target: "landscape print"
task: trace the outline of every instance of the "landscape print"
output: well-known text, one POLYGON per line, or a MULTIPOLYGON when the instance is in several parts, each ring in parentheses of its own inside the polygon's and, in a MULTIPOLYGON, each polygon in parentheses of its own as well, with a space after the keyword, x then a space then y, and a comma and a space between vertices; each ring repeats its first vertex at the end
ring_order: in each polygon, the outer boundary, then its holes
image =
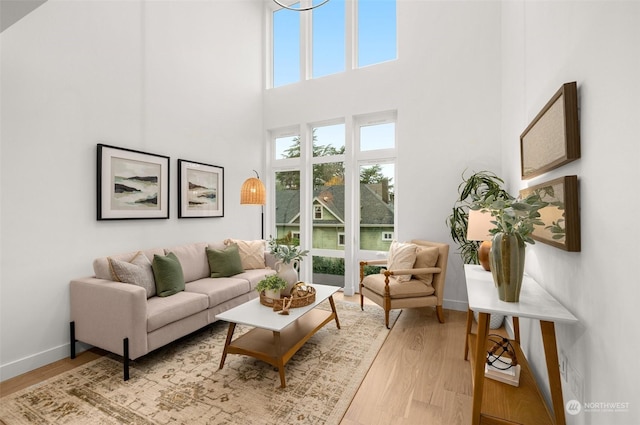
POLYGON ((113 188, 111 195, 111 210, 160 210, 160 205, 158 197, 160 192, 160 187, 161 165, 152 163, 121 158, 113 156, 111 162, 111 172, 113 188))
POLYGON ((188 168, 186 171, 188 185, 187 200, 187 211, 211 211, 219 209, 218 196, 218 180, 219 174, 211 172, 188 168))

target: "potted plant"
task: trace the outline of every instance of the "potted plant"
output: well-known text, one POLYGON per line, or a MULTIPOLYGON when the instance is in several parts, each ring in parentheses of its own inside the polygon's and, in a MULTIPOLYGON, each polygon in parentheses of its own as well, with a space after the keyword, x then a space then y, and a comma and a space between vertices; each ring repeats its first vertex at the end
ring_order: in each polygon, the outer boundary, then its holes
POLYGON ((497 287, 500 300, 510 302, 518 302, 524 272, 525 250, 525 243, 535 244, 535 242, 530 236, 536 225, 545 225, 540 219, 539 210, 549 204, 543 201, 538 193, 535 192, 522 199, 517 199, 511 196, 506 197, 498 197, 491 195, 483 198, 477 197, 469 208, 490 213, 493 219, 492 223, 496 226, 489 231, 493 235, 490 259, 492 276, 497 287))
POLYGON ((308 254, 309 250, 302 250, 299 246, 295 244, 290 232, 286 237, 278 240, 271 237, 268 243, 270 252, 277 260, 275 265, 275 269, 278 275, 287 282, 287 289, 290 289, 298 280, 298 275, 297 268, 301 260, 308 254))
POLYGON ((259 292, 265 291, 265 296, 274 299, 279 299, 280 297, 281 291, 287 287, 287 281, 286 281, 276 274, 271 275, 267 276, 257 283, 255 290, 259 292))
MULTIPOLYGON (((469 220, 469 211, 471 206, 475 200, 487 199, 491 196, 498 198, 509 198, 510 196, 503 188, 504 181, 494 173, 489 171, 479 171, 472 174, 466 178, 464 171, 462 175, 462 181, 458 187, 458 197, 453 206, 451 215, 447 218, 446 222, 450 230, 452 240, 458 244, 460 254, 464 264, 480 264, 478 253, 480 242, 467 239, 467 235, 469 220)), ((501 327, 504 319, 504 315, 492 314, 490 326, 491 329, 496 329, 501 327)), ((474 312, 475 319, 478 320, 478 313, 474 312)))

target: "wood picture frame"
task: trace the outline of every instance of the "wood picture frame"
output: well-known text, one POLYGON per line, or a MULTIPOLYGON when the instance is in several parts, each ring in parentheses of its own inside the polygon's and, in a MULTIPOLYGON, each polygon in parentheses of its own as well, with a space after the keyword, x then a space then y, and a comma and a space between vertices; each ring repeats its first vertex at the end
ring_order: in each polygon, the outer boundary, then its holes
POLYGON ((222 167, 198 162, 178 159, 178 218, 191 218, 224 217, 224 168, 222 167))
POLYGON ((145 152, 102 144, 97 144, 97 220, 154 219, 169 219, 169 157, 145 152))
POLYGON ((579 209, 578 196, 578 180, 576 174, 559 178, 527 188, 520 190, 520 197, 523 198, 533 193, 538 193, 543 201, 548 202, 548 206, 539 210, 544 226, 536 226, 531 236, 534 240, 571 252, 580 252, 581 246, 579 209))
POLYGON ((580 142, 577 91, 576 81, 564 84, 552 97, 520 136, 521 166, 521 178, 526 180, 544 173, 580 158, 580 142))

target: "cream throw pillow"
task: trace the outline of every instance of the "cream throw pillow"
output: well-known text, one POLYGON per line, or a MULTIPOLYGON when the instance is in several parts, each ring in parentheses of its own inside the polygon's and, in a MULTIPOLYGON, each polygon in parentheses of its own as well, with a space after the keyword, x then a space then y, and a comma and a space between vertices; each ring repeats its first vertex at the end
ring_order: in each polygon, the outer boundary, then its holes
POLYGON ((110 270, 114 281, 137 285, 145 288, 148 299, 156 294, 156 286, 151 263, 143 252, 139 251, 129 262, 119 260, 110 257, 108 258, 110 270))
MULTIPOLYGON (((413 268, 426 268, 435 267, 438 259, 439 253, 439 249, 436 247, 432 247, 418 246, 416 252, 416 260, 413 268)), ((420 275, 414 275, 414 279, 421 280, 426 286, 432 286, 433 278, 433 274, 431 273, 420 275)))
POLYGON ((243 269, 245 270, 266 268, 265 259, 266 242, 262 240, 244 241, 242 240, 227 239, 223 242, 228 246, 232 244, 237 244, 243 269))
MULTIPOLYGON (((409 243, 401 243, 396 241, 392 241, 389 252, 389 255, 387 265, 388 270, 411 269, 413 268, 416 258, 416 253, 417 245, 409 243)), ((396 276, 392 276, 399 282, 406 282, 411 279, 411 275, 400 275, 396 276)))

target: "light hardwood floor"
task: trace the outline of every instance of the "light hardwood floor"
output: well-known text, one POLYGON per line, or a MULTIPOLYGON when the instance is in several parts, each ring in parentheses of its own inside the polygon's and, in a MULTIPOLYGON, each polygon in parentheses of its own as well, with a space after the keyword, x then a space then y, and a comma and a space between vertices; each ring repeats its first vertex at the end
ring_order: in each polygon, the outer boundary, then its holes
MULTIPOLYGON (((418 424, 441 425, 469 424, 471 409, 471 375, 469 363, 463 359, 466 319, 466 312, 445 310, 445 323, 440 325, 432 308, 404 309, 376 358, 343 419, 340 425, 397 425, 418 424)), ((81 353, 74 361, 67 358, 12 379, 0 383, 0 396, 4 396, 86 363, 105 354, 101 350, 94 349, 81 353)), ((359 303, 359 296, 344 297, 340 291, 335 298, 359 303)))

